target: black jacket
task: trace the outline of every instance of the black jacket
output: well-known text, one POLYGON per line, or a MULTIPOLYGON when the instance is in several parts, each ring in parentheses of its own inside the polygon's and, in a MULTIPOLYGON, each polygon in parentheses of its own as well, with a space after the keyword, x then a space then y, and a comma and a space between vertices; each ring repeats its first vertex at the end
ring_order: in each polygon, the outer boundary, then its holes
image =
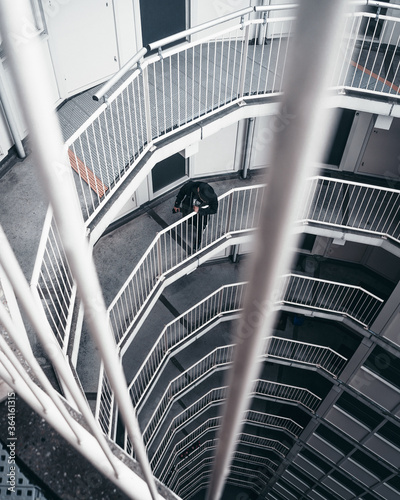
POLYGON ((183 185, 177 195, 175 203, 175 207, 180 207, 182 202, 182 211, 185 215, 193 211, 194 200, 198 200, 199 211, 198 212, 199 215, 206 215, 215 214, 218 209, 218 200, 217 196, 214 191, 214 196, 206 202, 199 199, 198 188, 202 186, 200 185, 207 184, 202 182, 189 181, 183 185))

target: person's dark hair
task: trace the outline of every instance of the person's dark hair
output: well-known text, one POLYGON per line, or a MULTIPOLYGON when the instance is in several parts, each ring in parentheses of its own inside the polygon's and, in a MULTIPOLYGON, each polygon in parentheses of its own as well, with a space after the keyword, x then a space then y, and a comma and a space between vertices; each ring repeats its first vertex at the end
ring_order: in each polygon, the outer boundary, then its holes
POLYGON ((199 192, 201 199, 205 202, 210 202, 214 197, 215 199, 216 195, 212 187, 206 183, 201 183, 199 187, 199 192))

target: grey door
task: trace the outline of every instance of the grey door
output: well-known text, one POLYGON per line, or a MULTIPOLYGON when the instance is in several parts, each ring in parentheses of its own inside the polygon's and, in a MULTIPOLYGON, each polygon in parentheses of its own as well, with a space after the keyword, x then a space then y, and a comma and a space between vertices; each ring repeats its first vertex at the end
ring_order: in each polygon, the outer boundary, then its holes
POLYGON ((173 34, 177 33, 186 29, 186 0, 140 0, 141 18, 143 46, 173 34))

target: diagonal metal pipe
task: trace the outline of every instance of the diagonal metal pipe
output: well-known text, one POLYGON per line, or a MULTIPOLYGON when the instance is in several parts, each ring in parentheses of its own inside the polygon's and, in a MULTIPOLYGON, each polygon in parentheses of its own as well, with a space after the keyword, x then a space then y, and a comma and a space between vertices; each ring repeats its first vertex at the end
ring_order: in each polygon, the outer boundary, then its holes
POLYGON ((319 158, 324 142, 321 133, 321 111, 330 73, 330 62, 335 44, 339 42, 340 21, 344 12, 344 0, 303 0, 298 8, 294 37, 292 41, 281 108, 288 120, 286 128, 276 135, 272 148, 272 167, 265 194, 250 272, 249 285, 245 296, 243 313, 236 332, 236 348, 234 361, 229 380, 229 390, 211 479, 207 494, 207 500, 218 500, 221 496, 229 470, 237 436, 241 428, 241 417, 249 402, 249 395, 260 368, 260 360, 263 338, 271 334, 276 314, 273 310, 274 299, 279 291, 279 275, 289 271, 295 241, 292 229, 301 201, 305 180, 310 173, 311 164, 319 158))
MULTIPOLYGON (((32 16, 29 0, 22 0, 16 3, 11 0, 5 0, 0 3, 0 29, 6 43, 7 51, 12 67, 21 105, 27 122, 39 176, 52 206, 63 244, 84 308, 90 331, 98 347, 104 363, 109 381, 113 388, 122 418, 127 429, 149 489, 149 497, 155 500, 159 497, 145 449, 137 418, 130 399, 125 378, 109 323, 96 270, 92 258, 68 160, 65 157, 60 127, 51 102, 51 87, 43 52, 43 46, 38 36, 27 34, 26 26, 32 16)), ((39 332, 43 326, 39 324, 39 332)), ((98 436, 100 444, 102 438, 98 436)))

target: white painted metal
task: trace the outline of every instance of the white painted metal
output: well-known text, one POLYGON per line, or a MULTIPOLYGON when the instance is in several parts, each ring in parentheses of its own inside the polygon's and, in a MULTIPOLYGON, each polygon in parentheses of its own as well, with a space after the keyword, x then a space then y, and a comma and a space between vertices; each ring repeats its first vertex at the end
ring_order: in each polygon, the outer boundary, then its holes
MULTIPOLYGON (((189 407, 178 415, 174 417, 169 426, 152 457, 151 464, 156 472, 160 466, 163 460, 176 433, 185 425, 190 422, 211 406, 223 404, 226 398, 227 392, 227 387, 222 387, 213 389, 199 399, 189 407)), ((321 399, 316 396, 311 394, 307 390, 286 385, 265 381, 258 380, 256 384, 255 390, 252 394, 253 397, 274 398, 301 405, 314 413, 321 399)), ((162 481, 167 477, 172 464, 168 462, 161 470, 159 476, 162 481)))
MULTIPOLYGON (((220 321, 224 315, 242 311, 242 299, 246 282, 222 287, 202 301, 166 325, 128 387, 135 408, 139 411, 149 395, 149 388, 155 384, 170 357, 189 345, 192 341, 197 339, 215 325, 215 321, 220 321)), ((373 322, 384 300, 356 286, 294 274, 283 276, 281 288, 283 292, 275 301, 281 303, 302 306, 319 311, 330 311, 338 314, 345 315, 367 327, 373 322)), ((100 386, 98 402, 104 412, 106 407, 103 403, 110 402, 109 388, 106 384, 106 393, 102 395, 100 386)), ((108 403, 109 412, 113 408, 108 403)))
POLYGON ((42 305, 52 329, 64 353, 67 351, 72 318, 75 303, 76 293, 76 287, 72 277, 71 273, 52 213, 51 207, 49 207, 44 224, 40 242, 31 281, 31 288, 37 299, 42 305))
MULTIPOLYGON (((189 470, 185 475, 175 470, 179 457, 186 461, 188 457, 196 447, 196 442, 204 441, 206 435, 210 432, 215 432, 220 426, 222 421, 222 417, 215 417, 204 422, 174 446, 169 452, 169 459, 160 476, 168 485, 172 489, 179 492, 179 485, 198 471, 198 466, 189 470)), ((252 425, 258 425, 277 428, 288 432, 297 437, 303 428, 289 419, 252 411, 247 411, 243 418, 243 422, 252 425), (295 429, 296 433, 292 434, 295 429)), ((279 443, 279 441, 273 441, 273 448, 284 453, 287 451, 287 447, 279 443)))
POLYGON ((15 111, 11 105, 6 86, 5 84, 6 76, 3 66, 3 64, 0 60, 0 97, 1 103, 3 107, 6 120, 11 132, 19 158, 25 158, 26 156, 25 150, 22 142, 22 138, 17 124, 17 120, 15 116, 15 111))
MULTIPOLYGON (((77 441, 74 434, 66 424, 55 404, 41 388, 37 387, 36 392, 39 393, 35 396, 23 379, 16 370, 12 370, 11 375, 4 366, 0 362, 0 377, 4 379, 13 389, 20 396, 68 442, 105 476, 124 492, 127 496, 133 500, 150 500, 152 499, 146 482, 121 461, 119 465, 120 474, 117 478, 115 473, 108 460, 104 459, 103 451, 95 437, 83 427, 79 425, 80 429, 79 433, 81 437, 80 441, 77 441), (42 403, 38 404, 38 396, 42 403), (47 409, 43 412, 43 405, 47 409)), ((156 500, 161 500, 165 497, 158 495, 156 500)), ((60 403, 62 404, 62 398, 60 397, 60 403)))
MULTIPOLYGON (((237 345, 228 345, 215 349, 174 379, 170 381, 151 417, 148 422, 143 434, 146 447, 149 448, 155 437, 161 424, 165 419, 175 398, 179 396, 182 397, 194 385, 216 371, 226 369, 232 365, 237 345)), ((327 347, 284 339, 277 337, 269 337, 265 345, 263 354, 259 356, 259 361, 272 357, 279 360, 288 360, 319 367, 334 376, 339 374, 347 361, 344 357, 327 347)), ((129 444, 126 451, 130 451, 129 444)))
MULTIPOLYGON (((56 407, 64 420, 75 435, 77 442, 81 442, 81 436, 79 427, 75 420, 70 415, 60 399, 58 394, 53 387, 34 356, 30 348, 26 345, 19 332, 12 321, 2 303, 0 301, 0 321, 30 367, 45 391, 56 407)), ((8 353, 7 347, 4 345, 5 341, 2 336, 0 346, 4 353, 8 353)), ((37 399, 38 397, 38 392, 31 388, 29 383, 28 385, 37 399)), ((40 402, 45 413, 47 410, 41 399, 40 402)), ((24 376, 20 374, 26 384, 27 383, 24 376)))
MULTIPOLYGON (((24 27, 21 21, 28 15, 30 8, 29 1, 24 1, 17 4, 8 0, 0 4, 0 25, 2 34, 5 38, 7 51, 12 65, 20 101, 26 117, 39 173, 46 193, 51 203, 65 251, 86 311, 86 318, 95 341, 96 341, 117 398, 121 414, 127 428, 153 500, 158 499, 158 494, 144 447, 139 427, 128 393, 125 379, 122 368, 119 362, 114 340, 108 326, 106 311, 98 279, 91 255, 81 214, 73 188, 72 179, 63 154, 63 145, 60 129, 49 96, 50 83, 46 78, 45 64, 41 47, 37 39, 32 39, 21 45, 15 44, 24 34, 24 27)), ((7 250, 12 263, 7 261, 5 269, 9 278, 25 307, 43 345, 59 373, 63 377, 79 408, 115 471, 117 476, 119 466, 96 422, 85 399, 67 367, 67 363, 53 337, 42 309, 36 307, 28 286, 11 251, 8 250, 8 240, 2 234, 2 259, 4 246, 7 250)))
POLYGON ((344 7, 344 0, 333 3, 326 0, 317 4, 312 0, 303 0, 296 16, 296 31, 293 39, 281 106, 295 116, 293 120, 280 134, 276 134, 272 149, 273 166, 264 199, 250 273, 249 285, 246 291, 243 312, 236 334, 237 347, 229 380, 230 391, 224 410, 224 419, 219 434, 219 444, 215 456, 215 464, 207 493, 206 500, 219 500, 229 469, 235 447, 235 437, 240 433, 242 413, 248 404, 248 396, 259 369, 259 357, 262 350, 263 337, 271 333, 275 320, 273 305, 279 286, 280 275, 291 267, 293 241, 292 226, 296 219, 296 213, 301 205, 305 181, 310 173, 310 168, 321 154, 325 139, 318 132, 323 101, 329 80, 327 68, 333 55, 344 7), (318 69, 319 81, 313 77, 318 69), (315 39, 321 41, 316 46, 315 39), (318 139, 319 147, 314 146, 318 139))

